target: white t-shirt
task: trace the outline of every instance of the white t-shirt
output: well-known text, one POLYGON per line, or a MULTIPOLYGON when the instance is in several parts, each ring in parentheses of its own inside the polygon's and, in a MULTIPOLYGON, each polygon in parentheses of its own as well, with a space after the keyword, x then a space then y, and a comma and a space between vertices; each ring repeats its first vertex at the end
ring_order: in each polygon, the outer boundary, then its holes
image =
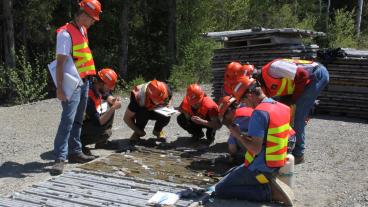
POLYGON ((293 80, 294 80, 296 73, 297 69, 297 65, 291 62, 281 60, 277 60, 270 65, 270 68, 268 72, 271 77, 276 78, 287 78, 293 80))

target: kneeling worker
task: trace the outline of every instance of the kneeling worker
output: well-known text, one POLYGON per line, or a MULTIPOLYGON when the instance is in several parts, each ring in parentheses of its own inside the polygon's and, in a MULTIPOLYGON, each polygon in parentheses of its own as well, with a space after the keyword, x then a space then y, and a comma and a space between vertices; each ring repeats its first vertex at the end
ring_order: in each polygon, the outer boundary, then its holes
POLYGON ((192 84, 188 86, 186 95, 183 100, 180 106, 180 110, 181 114, 177 117, 177 121, 180 126, 191 134, 193 139, 198 140, 204 136, 203 128, 206 128, 206 137, 209 144, 213 142, 215 138, 216 130, 220 128, 221 124, 218 118, 218 107, 216 103, 212 99, 207 96, 198 84, 192 84))
POLYGON ((155 79, 148 82, 134 87, 131 93, 130 102, 125 112, 124 117, 124 121, 134 132, 130 138, 132 143, 133 144, 139 140, 141 136, 142 137, 146 135, 144 129, 148 122, 148 120, 154 120, 156 121, 154 126, 153 133, 159 140, 164 142, 166 137, 163 129, 170 121, 170 117, 165 116, 154 111, 157 108, 163 106, 170 106, 172 101, 172 92, 168 85, 162 82, 155 79))
POLYGON ((121 106, 121 98, 112 96, 111 92, 115 87, 117 79, 117 75, 112 69, 106 68, 98 72, 97 76, 90 88, 88 92, 88 98, 86 111, 85 118, 83 123, 81 135, 82 151, 88 155, 92 155, 90 151, 85 145, 94 144, 96 149, 117 149, 118 146, 112 142, 108 141, 108 139, 112 133, 111 129, 113 124, 115 110, 119 109, 121 106))
MULTIPOLYGON (((239 107, 237 102, 235 98, 230 96, 225 96, 219 100, 219 118, 224 125, 228 127, 233 124, 238 125, 240 129, 243 134, 247 134, 248 130, 248 126, 251 115, 254 109, 250 107, 239 107)), ((228 148, 230 156, 230 161, 234 162, 238 160, 239 155, 244 157, 245 149, 241 143, 237 141, 237 140, 234 136, 230 135, 228 139, 228 148)))
POLYGON ((239 127, 233 125, 229 127, 231 133, 244 147, 247 151, 244 164, 240 165, 218 183, 215 188, 215 194, 220 198, 226 198, 230 199, 234 198, 262 202, 267 202, 271 201, 280 202, 288 206, 292 206, 293 192, 289 187, 273 176, 278 172, 279 168, 285 165, 286 161, 288 138, 290 131, 290 107, 275 101, 265 95, 254 79, 245 78, 241 80, 236 86, 233 93, 237 101, 245 103, 247 106, 255 108, 250 118, 248 130, 248 135, 242 134, 239 127))

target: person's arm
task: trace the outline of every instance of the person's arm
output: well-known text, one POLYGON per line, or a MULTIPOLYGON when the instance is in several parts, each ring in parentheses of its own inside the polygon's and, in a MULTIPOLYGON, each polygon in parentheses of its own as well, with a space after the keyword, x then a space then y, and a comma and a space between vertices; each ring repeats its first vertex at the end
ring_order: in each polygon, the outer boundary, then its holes
POLYGON ((128 107, 125 112, 123 120, 124 120, 124 121, 128 126, 130 128, 136 133, 140 135, 140 136, 144 136, 145 134, 145 132, 137 127, 134 120, 135 116, 136 113, 131 111, 128 107))
POLYGON ((106 112, 100 116, 99 121, 101 125, 103 125, 107 123, 110 119, 114 113, 117 109, 121 108, 121 99, 119 98, 115 98, 113 102, 111 107, 106 111, 108 112, 106 112))
POLYGON ((229 127, 232 136, 236 138, 239 142, 241 144, 248 150, 254 154, 255 155, 256 155, 261 152, 262 148, 263 140, 263 138, 257 137, 253 137, 242 134, 239 127, 237 125, 233 124, 229 127))
POLYGON ((297 68, 296 74, 294 79, 295 87, 294 94, 293 92, 292 99, 293 103, 295 103, 299 97, 300 97, 304 90, 308 82, 310 76, 308 71, 304 69, 299 67, 300 68, 297 68))
POLYGON ((63 76, 63 67, 67 59, 67 56, 65 55, 58 54, 56 58, 57 63, 56 66, 56 73, 57 91, 57 98, 61 101, 66 101, 66 97, 64 93, 62 88, 63 76))

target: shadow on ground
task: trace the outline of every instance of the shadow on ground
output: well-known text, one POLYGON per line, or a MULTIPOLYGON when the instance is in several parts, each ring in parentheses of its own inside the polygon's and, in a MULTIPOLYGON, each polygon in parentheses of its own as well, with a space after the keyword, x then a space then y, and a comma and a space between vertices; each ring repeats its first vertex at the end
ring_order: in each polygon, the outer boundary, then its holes
POLYGON ((4 163, 0 166, 0 178, 10 177, 19 178, 24 178, 28 176, 25 174, 32 173, 41 173, 46 172, 49 170, 46 168, 50 166, 54 163, 48 162, 50 163, 31 162, 23 164, 20 164, 16 162, 9 161, 4 163))

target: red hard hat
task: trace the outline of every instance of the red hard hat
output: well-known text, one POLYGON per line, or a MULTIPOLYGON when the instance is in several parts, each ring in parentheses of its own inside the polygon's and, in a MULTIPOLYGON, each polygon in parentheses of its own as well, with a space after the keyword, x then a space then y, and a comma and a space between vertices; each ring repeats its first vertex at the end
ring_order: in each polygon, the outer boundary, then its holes
POLYGON ((186 96, 189 103, 191 105, 199 103, 203 98, 205 93, 204 92, 198 84, 192 84, 187 87, 187 91, 186 96))
POLYGON ((101 5, 99 1, 97 0, 82 0, 79 4, 82 9, 92 18, 97 21, 99 21, 100 20, 99 15, 102 11, 101 9, 101 5))
POLYGON ((168 97, 168 93, 167 88, 165 83, 158 81, 155 79, 151 81, 150 82, 147 87, 147 94, 150 99, 155 103, 159 103, 159 104, 163 103, 166 98, 168 97))
POLYGON ((228 64, 225 71, 225 78, 228 80, 232 80, 234 81, 238 79, 243 76, 244 76, 245 72, 246 69, 238 62, 232 62, 228 64))
POLYGON ((242 77, 234 87, 233 92, 233 96, 237 99, 235 100, 240 101, 241 98, 244 94, 250 87, 250 86, 256 82, 255 79, 254 79, 246 76, 242 77))
POLYGON ((244 65, 243 66, 245 70, 245 75, 249 77, 251 77, 253 73, 255 67, 253 66, 255 65, 246 64, 244 65))
POLYGON ((222 119, 225 113, 231 104, 232 106, 233 102, 234 104, 236 100, 234 97, 229 96, 225 96, 221 98, 218 103, 219 113, 219 118, 222 119))
POLYGON ((98 75, 99 77, 110 90, 113 90, 115 86, 117 79, 117 75, 114 70, 113 70, 109 68, 105 68, 98 72, 98 75))

